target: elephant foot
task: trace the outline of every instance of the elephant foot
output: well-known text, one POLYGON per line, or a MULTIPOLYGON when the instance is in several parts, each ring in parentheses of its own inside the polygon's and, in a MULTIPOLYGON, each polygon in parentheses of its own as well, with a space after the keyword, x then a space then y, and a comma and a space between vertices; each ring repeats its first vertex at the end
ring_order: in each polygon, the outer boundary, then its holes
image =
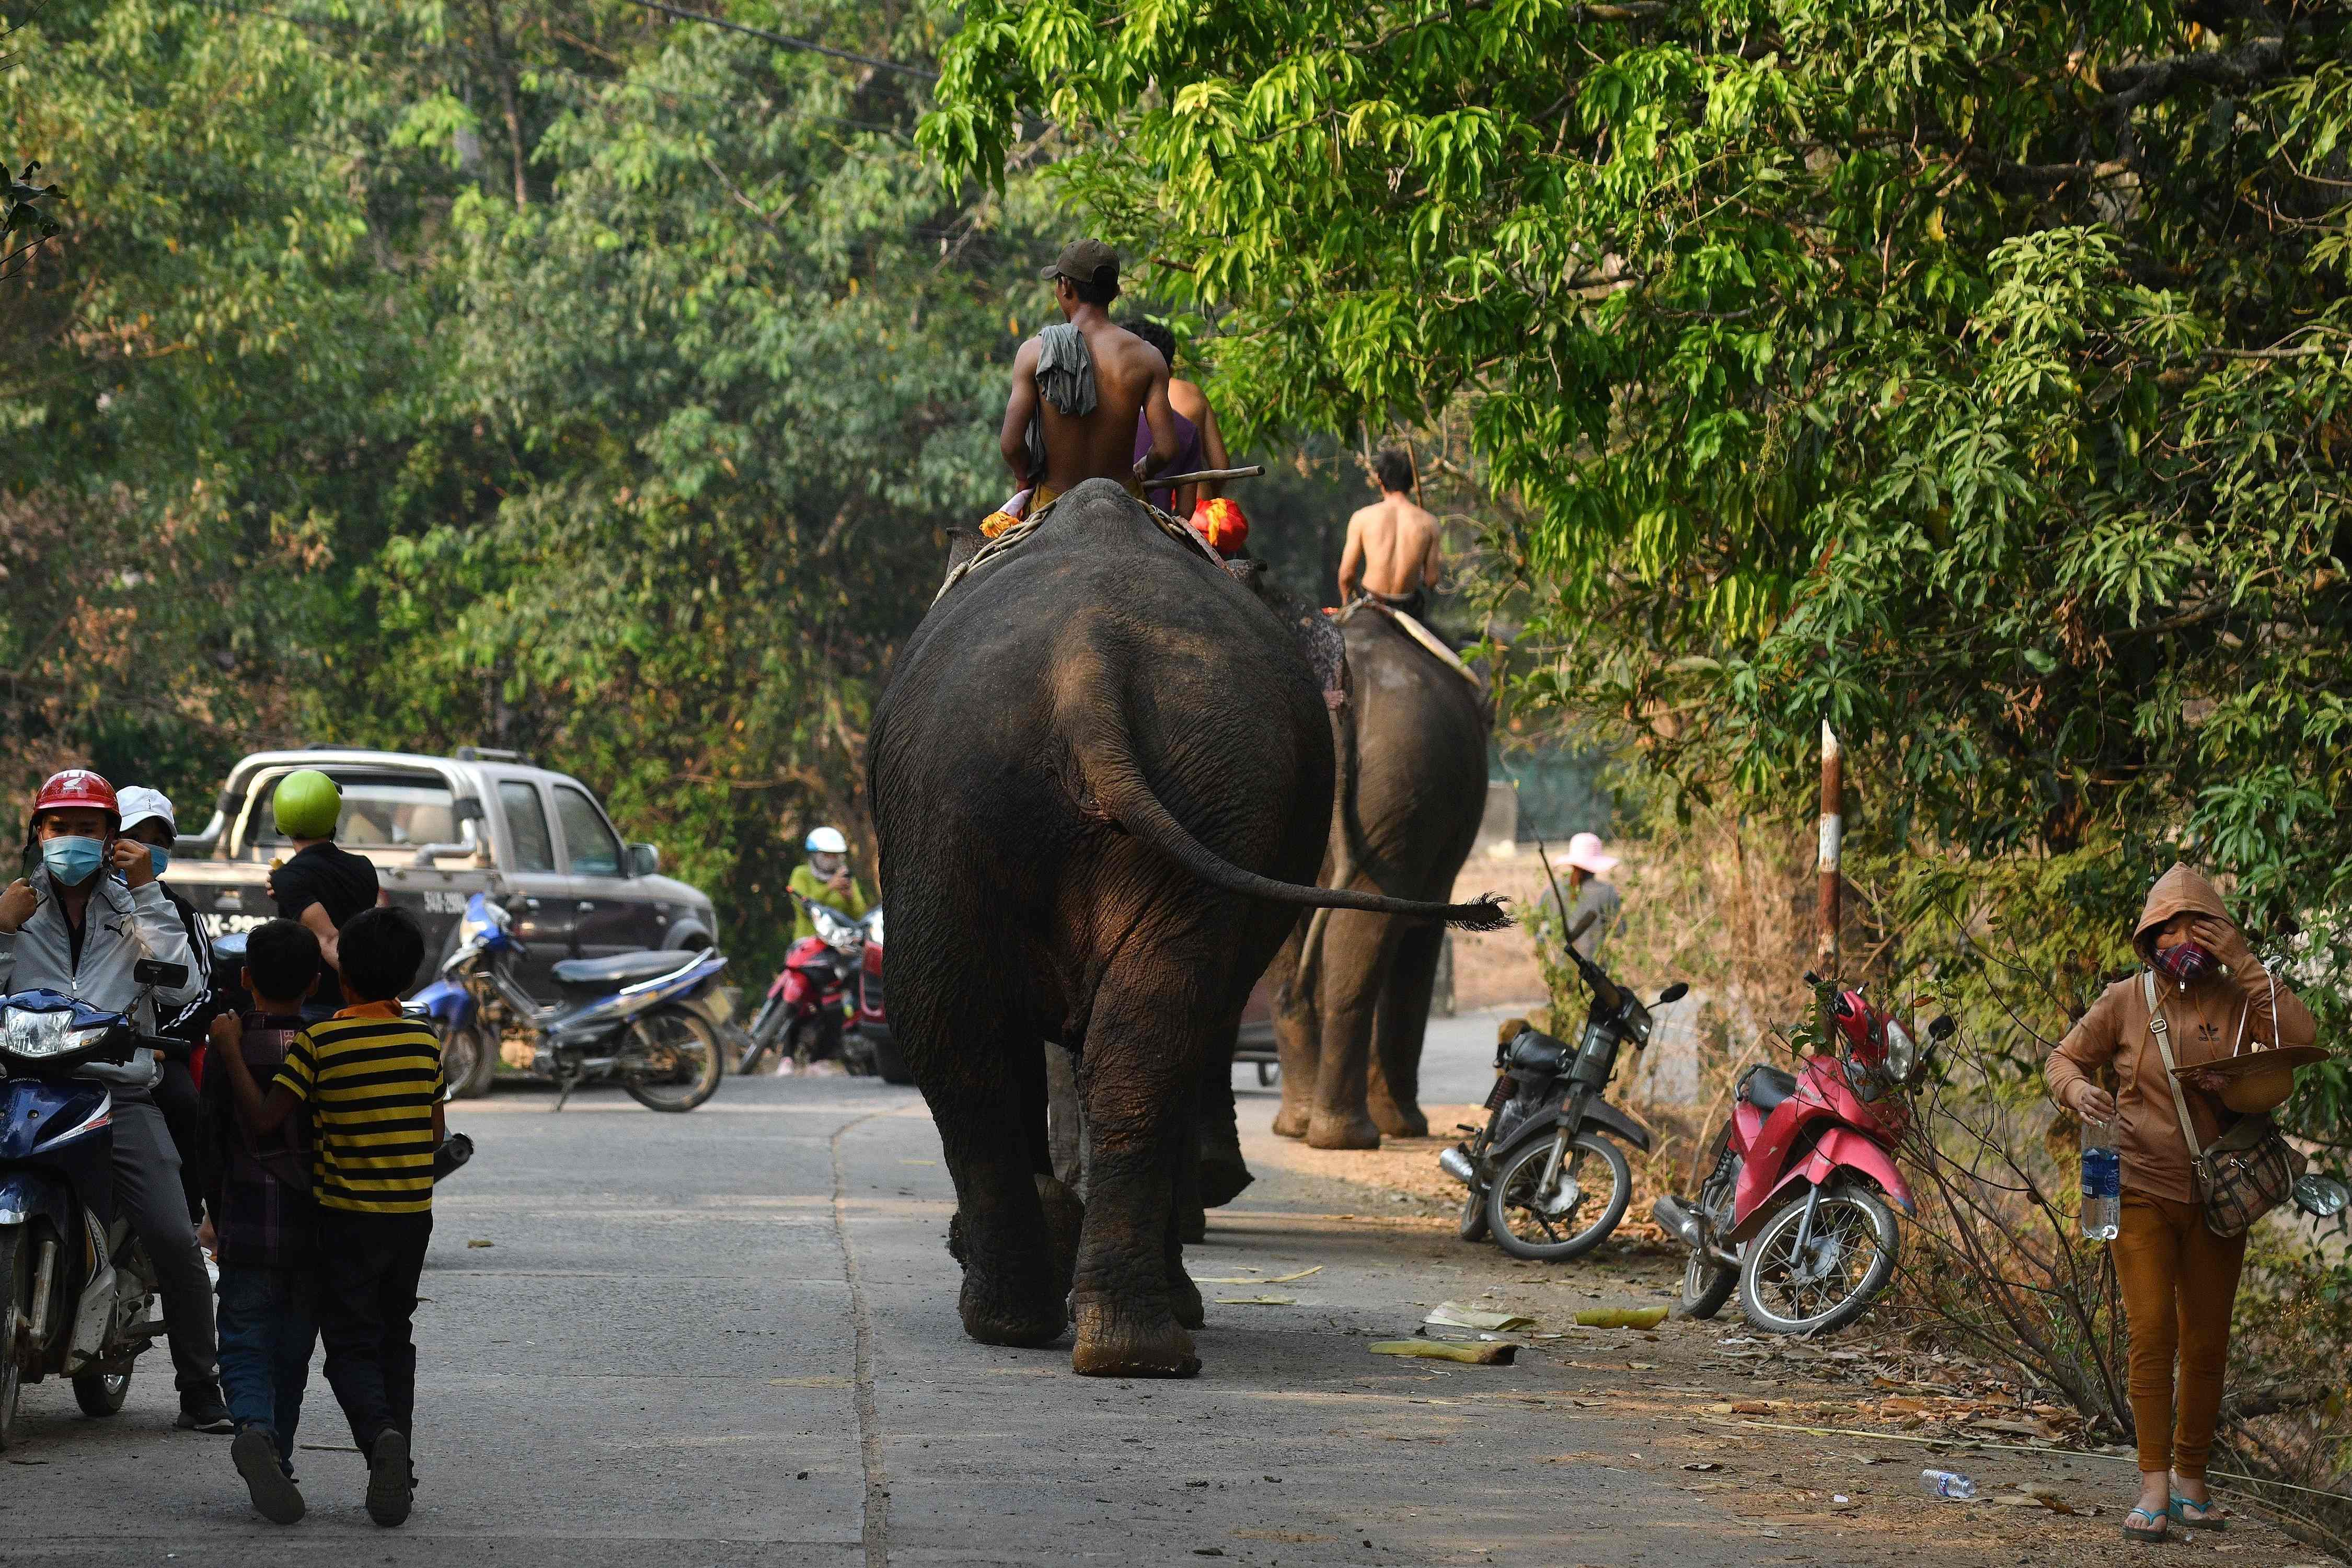
POLYGON ((1307 1135, 1310 1119, 1306 1110, 1295 1110, 1286 1104, 1276 1112, 1270 1130, 1279 1136, 1300 1140, 1307 1135))
POLYGON ((1171 1312, 1179 1326, 1186 1330, 1201 1329, 1205 1325, 1205 1308, 1203 1299, 1197 1286, 1180 1266, 1170 1279, 1171 1312))
POLYGON ((981 1343, 1032 1348, 1051 1344, 1063 1333, 1066 1321, 1060 1295, 1046 1296, 1040 1290, 1019 1290, 992 1280, 977 1270, 967 1271, 960 1300, 960 1312, 967 1336, 981 1343))
POLYGON ((1084 1216, 1084 1205, 1060 1180, 1041 1173, 1035 1177, 1035 1187, 1044 1214, 1057 1298, 1066 1299, 1074 1280, 1084 1216))
POLYGON ((1159 1302, 1141 1311, 1097 1300, 1080 1301, 1077 1310, 1078 1331, 1072 1358, 1073 1370, 1083 1375, 1127 1377, 1192 1377, 1202 1367, 1190 1333, 1159 1302))
POLYGON ((1236 1197, 1253 1183, 1254 1177, 1237 1151, 1220 1151, 1213 1154, 1204 1153, 1199 1162, 1198 1177, 1203 1208, 1223 1206, 1236 1197))
POLYGON ((1383 1098, 1375 1098, 1370 1107, 1371 1118, 1382 1133, 1396 1137, 1423 1138, 1429 1135, 1429 1124, 1426 1117, 1416 1104, 1399 1105, 1383 1098))
POLYGON ((1368 1115, 1360 1112, 1349 1116, 1316 1116, 1307 1130, 1306 1141, 1310 1147, 1327 1150, 1375 1150, 1381 1145, 1381 1131, 1368 1115))

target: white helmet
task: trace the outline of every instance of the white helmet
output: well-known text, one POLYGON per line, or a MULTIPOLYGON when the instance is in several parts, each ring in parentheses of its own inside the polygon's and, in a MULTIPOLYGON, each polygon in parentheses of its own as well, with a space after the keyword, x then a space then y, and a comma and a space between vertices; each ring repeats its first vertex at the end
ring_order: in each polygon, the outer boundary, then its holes
POLYGON ((844 835, 837 828, 828 826, 821 826, 810 831, 804 841, 804 850, 811 854, 845 855, 848 853, 848 846, 844 835))

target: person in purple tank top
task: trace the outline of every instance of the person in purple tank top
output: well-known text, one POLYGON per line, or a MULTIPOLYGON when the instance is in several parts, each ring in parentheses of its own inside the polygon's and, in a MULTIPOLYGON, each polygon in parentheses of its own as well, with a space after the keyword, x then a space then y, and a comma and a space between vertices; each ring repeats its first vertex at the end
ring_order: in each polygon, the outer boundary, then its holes
MULTIPOLYGON (((1180 443, 1179 455, 1167 466, 1166 472, 1181 473, 1229 466, 1213 410, 1199 386, 1192 382, 1173 377, 1177 346, 1171 331, 1163 322, 1145 317, 1128 323, 1129 331, 1160 352, 1170 367, 1169 399, 1175 416, 1180 443)), ((1216 481, 1208 481, 1174 492, 1163 488, 1150 489, 1147 497, 1152 503, 1181 517, 1191 518, 1201 502, 1216 499, 1223 488, 1216 481)), ((1149 430, 1139 418, 1137 457, 1150 447, 1149 430)))

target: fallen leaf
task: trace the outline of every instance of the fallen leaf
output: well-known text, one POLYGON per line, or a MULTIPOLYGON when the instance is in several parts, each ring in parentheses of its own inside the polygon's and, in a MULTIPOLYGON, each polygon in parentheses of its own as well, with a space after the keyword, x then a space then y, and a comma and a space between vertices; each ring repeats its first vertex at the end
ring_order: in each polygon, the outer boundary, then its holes
POLYGON ((1720 1471, 1726 1468, 1718 1462, 1694 1462, 1682 1465, 1681 1468, 1686 1471, 1698 1472, 1710 1472, 1720 1471))
POLYGON ((1650 1329, 1665 1320, 1668 1310, 1663 1306, 1637 1309, 1597 1309, 1580 1311, 1573 1316, 1579 1325, 1588 1327, 1650 1329))
POLYGON ((1774 1414, 1779 1407, 1772 1403, 1759 1401, 1738 1401, 1729 1405, 1730 1413, 1742 1415, 1759 1415, 1774 1414))
POLYGON ((1268 1279, 1265 1283, 1286 1283, 1304 1279, 1322 1270, 1325 1266, 1317 1265, 1295 1272, 1268 1279))
POLYGON ((479 1249, 493 1247, 494 1244, 492 1240, 485 1238, 473 1238, 467 1242, 467 1247, 479 1249))
POLYGON ((1533 1328, 1537 1320, 1523 1314, 1482 1309, 1457 1301, 1448 1300, 1441 1303, 1423 1318, 1424 1324, 1492 1331, 1533 1328))
POLYGON ((1435 1359, 1474 1364, 1514 1364, 1517 1345, 1506 1342, 1484 1342, 1475 1344, 1432 1341, 1392 1341, 1373 1342, 1367 1347, 1374 1354, 1435 1359))
POLYGON ((1244 1298, 1215 1298, 1213 1305, 1297 1305, 1296 1298, 1276 1295, 1262 1295, 1244 1298))

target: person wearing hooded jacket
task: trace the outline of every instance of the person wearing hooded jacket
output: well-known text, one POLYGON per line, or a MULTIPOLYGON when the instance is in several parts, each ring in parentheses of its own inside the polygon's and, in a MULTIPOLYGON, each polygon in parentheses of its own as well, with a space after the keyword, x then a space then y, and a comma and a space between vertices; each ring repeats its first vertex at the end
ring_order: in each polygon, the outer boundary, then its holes
MULTIPOLYGON (((121 836, 121 814, 115 790, 97 773, 70 769, 48 779, 35 801, 26 849, 38 863, 0 894, 0 994, 40 987, 71 995, 95 1007, 131 1014, 142 1033, 157 1033, 159 1009, 173 1013, 201 996, 201 981, 182 921, 156 882, 148 847, 121 836), (134 967, 149 957, 187 970, 186 981, 141 1000, 134 967)), ((91 1063, 82 1074, 110 1086, 114 1197, 142 1242, 158 1278, 181 1402, 180 1428, 215 1432, 233 1430, 219 1387, 212 1291, 183 1194, 177 1151, 152 1092, 161 1072, 153 1052, 142 1047, 126 1063, 91 1063)))
MULTIPOLYGON (((2116 1123, 2122 1187, 2119 1233, 2110 1244, 2129 1330, 2128 1386, 2137 1436, 2140 1494, 2123 1528, 2133 1540, 2161 1541, 2173 1522, 2191 1531, 2221 1529, 2227 1513, 2212 1503, 2205 1481, 2246 1237, 2217 1237, 2207 1226, 2167 1068, 2151 1026, 2150 980, 2176 1063, 2189 1068, 2252 1049, 2313 1045, 2316 1025, 2302 1001, 2255 956, 2210 881, 2185 865, 2174 865, 2152 887, 2135 931, 2134 945, 2149 972, 2112 984, 2063 1039, 2044 1067, 2050 1098, 2081 1120, 2116 1123), (2103 1068, 2114 1073, 2112 1092, 2097 1080, 2103 1068)), ((2189 1075, 2183 1089, 2200 1147, 2210 1144, 2235 1118, 2218 1098, 2224 1080, 2210 1071, 2189 1075)))

